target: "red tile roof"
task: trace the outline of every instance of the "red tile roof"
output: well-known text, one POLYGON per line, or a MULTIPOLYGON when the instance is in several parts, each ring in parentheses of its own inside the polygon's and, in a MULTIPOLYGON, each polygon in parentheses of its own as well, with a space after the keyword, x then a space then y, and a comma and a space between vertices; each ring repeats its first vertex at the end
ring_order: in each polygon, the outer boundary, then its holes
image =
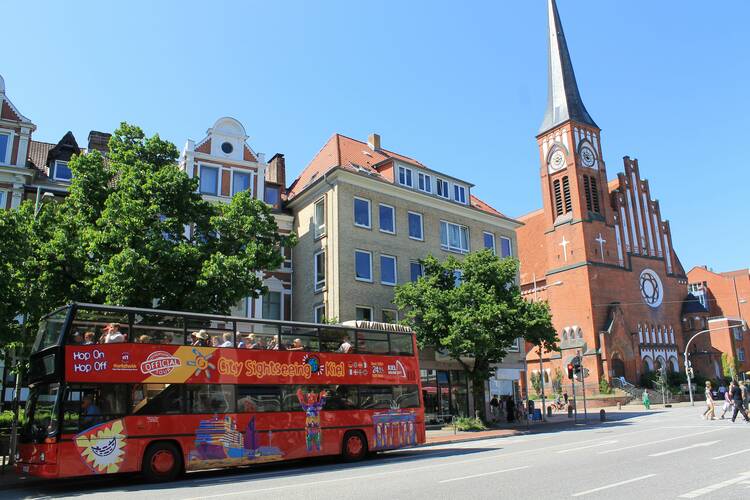
MULTIPOLYGON (((427 169, 429 168, 417 160, 385 149, 372 150, 367 143, 336 133, 324 145, 288 189, 288 196, 290 200, 302 192, 313 182, 334 168, 339 167, 350 171, 359 172, 358 166, 369 174, 385 182, 391 182, 378 172, 377 167, 390 160, 396 160, 427 169)), ((473 208, 496 216, 507 217, 475 196, 471 195, 470 203, 473 208)))
POLYGON ((54 148, 56 144, 49 143, 31 140, 29 144, 28 161, 27 165, 35 169, 44 175, 48 175, 47 166, 47 159, 50 150, 54 148))

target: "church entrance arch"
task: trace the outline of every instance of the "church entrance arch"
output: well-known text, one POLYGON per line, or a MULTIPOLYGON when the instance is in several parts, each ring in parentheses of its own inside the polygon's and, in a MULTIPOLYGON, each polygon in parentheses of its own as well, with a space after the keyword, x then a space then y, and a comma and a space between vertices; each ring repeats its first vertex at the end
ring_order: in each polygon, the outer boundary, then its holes
POLYGON ((665 364, 665 359, 661 356, 659 356, 655 361, 654 366, 654 370, 656 371, 660 371, 665 364))
POLYGON ((676 357, 670 357, 668 366, 671 372, 676 373, 680 372, 679 371, 679 366, 678 361, 676 357))
POLYGON ((652 372, 654 368, 652 359, 648 356, 645 356, 642 361, 642 371, 643 373, 647 373, 652 372))
POLYGON ((611 366, 613 377, 617 378, 621 377, 625 377, 625 366, 624 362, 618 353, 616 352, 612 355, 611 366))

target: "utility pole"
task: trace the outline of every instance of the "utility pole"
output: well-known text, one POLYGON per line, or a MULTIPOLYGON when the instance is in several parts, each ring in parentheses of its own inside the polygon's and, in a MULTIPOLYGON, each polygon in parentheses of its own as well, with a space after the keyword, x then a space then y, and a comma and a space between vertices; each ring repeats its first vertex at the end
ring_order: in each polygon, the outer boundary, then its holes
POLYGON ((581 365, 580 373, 581 373, 582 393, 584 406, 584 423, 587 423, 587 408, 585 388, 585 367, 582 362, 581 350, 577 350, 577 355, 580 361, 581 365))
POLYGON ((546 409, 544 389, 544 376, 542 356, 542 349, 541 344, 538 348, 539 359, 540 373, 540 382, 542 405, 541 411, 542 415, 542 422, 546 421, 545 420, 545 415, 546 409))

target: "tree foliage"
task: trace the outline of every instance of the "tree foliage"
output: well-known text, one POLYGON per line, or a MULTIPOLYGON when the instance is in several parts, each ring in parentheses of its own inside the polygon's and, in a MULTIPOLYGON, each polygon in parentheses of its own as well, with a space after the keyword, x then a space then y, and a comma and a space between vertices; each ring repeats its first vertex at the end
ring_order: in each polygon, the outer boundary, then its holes
POLYGON ((259 272, 279 267, 283 261, 280 247, 294 245, 296 238, 280 236, 270 208, 246 192, 235 194, 229 203, 205 201, 198 192, 198 180, 190 177, 178 167, 178 148, 156 135, 147 138, 139 127, 122 123, 110 140, 107 159, 97 151, 73 157, 69 163, 73 176, 69 195, 59 202, 44 204, 35 216, 34 201, 25 201, 19 209, 0 214, 0 250, 4 258, 0 268, 0 293, 9 299, 0 305, 2 344, 20 339, 16 316, 27 313, 31 326, 45 313, 64 303, 76 301, 218 313, 226 313, 244 297, 257 297, 265 292, 259 272))
POLYGON ((733 380, 737 380, 737 376, 739 371, 739 362, 732 356, 727 353, 722 353, 721 358, 722 368, 722 372, 725 378, 733 380))
POLYGON ((512 258, 500 259, 487 250, 467 254, 462 260, 451 257, 442 262, 431 256, 423 260, 424 274, 418 281, 397 286, 394 303, 405 312, 405 322, 415 330, 420 347, 428 346, 442 351, 460 363, 473 382, 475 401, 484 401, 484 385, 490 376, 493 364, 501 362, 514 342, 519 337, 545 348, 556 349, 557 338, 546 303, 535 303, 524 300, 516 283, 519 262, 512 258))

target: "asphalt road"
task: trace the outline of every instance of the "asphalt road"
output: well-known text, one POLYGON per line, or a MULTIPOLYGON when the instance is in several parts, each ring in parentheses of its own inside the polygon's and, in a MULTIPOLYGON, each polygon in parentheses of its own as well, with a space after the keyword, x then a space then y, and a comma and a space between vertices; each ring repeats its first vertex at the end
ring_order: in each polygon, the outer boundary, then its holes
POLYGON ((78 498, 82 496, 112 500, 141 498, 178 499, 231 499, 252 498, 317 499, 396 499, 573 498, 641 499, 695 498, 750 499, 750 425, 740 421, 704 421, 699 416, 703 406, 613 414, 614 421, 526 435, 390 452, 356 464, 345 464, 331 459, 226 471, 213 471, 189 474, 182 480, 167 484, 150 485, 135 477, 58 481, 31 488, 0 491, 0 498, 78 498))

